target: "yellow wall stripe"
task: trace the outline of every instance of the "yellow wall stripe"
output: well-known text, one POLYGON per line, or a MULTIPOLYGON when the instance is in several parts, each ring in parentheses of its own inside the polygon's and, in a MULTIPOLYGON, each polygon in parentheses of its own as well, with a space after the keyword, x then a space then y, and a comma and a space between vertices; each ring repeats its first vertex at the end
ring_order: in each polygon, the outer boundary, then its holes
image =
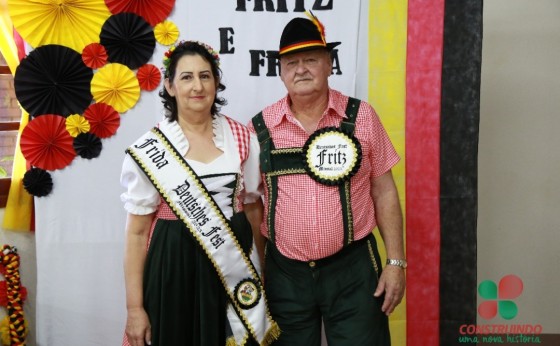
MULTIPOLYGON (((406 101, 406 58, 407 36, 407 0, 371 0, 369 7, 369 47, 368 51, 369 61, 369 82, 368 95, 369 101, 377 111, 401 159, 400 163, 394 167, 393 172, 399 193, 404 216, 405 214, 405 109, 406 101)), ((392 345, 399 346, 406 346, 406 296, 390 318, 390 322, 392 345)), ((381 245, 380 250, 382 258, 387 257, 381 245)), ((382 241, 376 231, 378 242, 382 245, 382 241)))

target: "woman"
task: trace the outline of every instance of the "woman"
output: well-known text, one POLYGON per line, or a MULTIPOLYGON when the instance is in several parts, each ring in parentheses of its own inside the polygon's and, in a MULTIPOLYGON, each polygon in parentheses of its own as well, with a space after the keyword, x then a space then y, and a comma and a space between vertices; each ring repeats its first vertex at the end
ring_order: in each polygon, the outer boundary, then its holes
MULTIPOLYGON (((166 113, 165 119, 131 146, 124 160, 121 181, 127 190, 121 196, 128 214, 126 230, 125 269, 127 320, 124 345, 227 345, 269 344, 278 336, 278 328, 268 312, 259 276, 260 266, 253 233, 260 238, 258 230, 262 214, 262 204, 259 191, 258 142, 243 125, 219 113, 220 107, 227 102, 216 94, 223 90, 218 54, 207 44, 194 41, 182 41, 168 50, 164 59, 164 87, 160 93, 166 113)), ((258 253, 264 251, 259 242, 258 253)))

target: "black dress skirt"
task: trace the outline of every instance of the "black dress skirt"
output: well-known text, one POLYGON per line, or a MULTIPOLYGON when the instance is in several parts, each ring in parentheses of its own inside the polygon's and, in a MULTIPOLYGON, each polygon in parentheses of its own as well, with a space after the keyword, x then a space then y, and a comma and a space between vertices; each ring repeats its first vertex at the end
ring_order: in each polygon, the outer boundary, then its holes
MULTIPOLYGON (((214 267, 199 244, 180 220, 157 219, 147 254, 144 272, 144 307, 150 319, 152 335, 152 346, 223 346, 231 332, 226 316, 227 296, 214 267)), ((244 213, 233 214, 230 224, 242 248, 249 256, 252 246, 252 234, 250 225, 244 213)), ((252 339, 246 345, 256 344, 252 339)))

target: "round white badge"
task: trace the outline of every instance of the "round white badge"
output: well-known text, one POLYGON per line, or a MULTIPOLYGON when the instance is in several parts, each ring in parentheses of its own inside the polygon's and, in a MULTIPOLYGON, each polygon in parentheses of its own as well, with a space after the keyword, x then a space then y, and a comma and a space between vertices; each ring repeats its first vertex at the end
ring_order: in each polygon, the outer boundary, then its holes
POLYGON ((338 185, 351 178, 359 169, 361 162, 361 146, 359 142, 356 138, 337 128, 333 127, 327 127, 317 131, 310 136, 303 148, 304 161, 304 165, 309 175, 317 181, 326 185, 338 185))

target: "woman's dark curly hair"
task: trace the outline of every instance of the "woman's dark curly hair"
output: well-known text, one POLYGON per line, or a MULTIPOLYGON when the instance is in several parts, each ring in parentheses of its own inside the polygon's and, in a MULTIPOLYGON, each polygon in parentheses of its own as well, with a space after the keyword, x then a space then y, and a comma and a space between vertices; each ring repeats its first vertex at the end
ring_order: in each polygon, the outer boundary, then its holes
MULTIPOLYGON (((211 108, 211 114, 215 116, 219 114, 220 108, 228 103, 223 97, 218 97, 218 93, 226 89, 225 85, 221 83, 222 72, 218 64, 219 59, 217 53, 209 51, 210 47, 204 44, 194 41, 184 41, 177 44, 175 48, 166 53, 165 62, 166 67, 164 73, 164 77, 169 79, 169 83, 171 84, 175 76, 178 61, 184 56, 189 55, 199 55, 210 64, 214 79, 218 81, 214 102, 211 108)), ((166 110, 165 117, 170 121, 178 121, 178 111, 176 98, 170 95, 164 86, 158 95, 162 98, 163 105, 166 110)))

